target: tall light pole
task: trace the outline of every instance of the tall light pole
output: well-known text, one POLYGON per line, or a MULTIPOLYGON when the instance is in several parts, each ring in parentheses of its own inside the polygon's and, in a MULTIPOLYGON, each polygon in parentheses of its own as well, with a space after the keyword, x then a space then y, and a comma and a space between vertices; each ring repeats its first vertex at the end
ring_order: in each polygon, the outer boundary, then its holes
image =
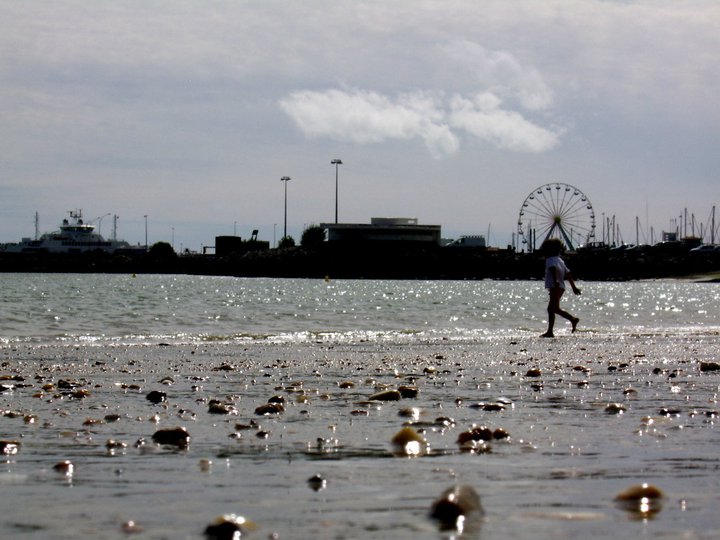
POLYGON ((101 230, 102 224, 102 220, 106 217, 112 215, 109 213, 106 214, 97 218, 98 220, 98 233, 101 234, 102 234, 102 228, 101 230))
POLYGON ((148 249, 148 224, 147 220, 148 216, 147 214, 144 215, 145 225, 145 249, 146 253, 148 249))
POLYGON ((335 223, 338 224, 338 166, 343 163, 340 159, 333 159, 331 162, 332 165, 335 165, 336 172, 335 179, 335 223))
POLYGON ((287 183, 292 179, 287 176, 283 176, 281 179, 282 182, 284 182, 284 233, 283 238, 287 238, 287 183))

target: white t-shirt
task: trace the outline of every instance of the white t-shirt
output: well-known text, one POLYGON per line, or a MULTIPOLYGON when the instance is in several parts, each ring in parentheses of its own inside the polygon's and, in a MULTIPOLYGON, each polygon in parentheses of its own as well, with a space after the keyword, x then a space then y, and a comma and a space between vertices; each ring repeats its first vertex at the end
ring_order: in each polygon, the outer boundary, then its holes
POLYGON ((545 266, 545 288, 550 289, 555 287, 559 287, 565 290, 565 276, 569 271, 563 260, 558 256, 553 256, 546 259, 545 266), (551 270, 552 266, 556 268, 557 286, 555 283, 555 279, 551 270))

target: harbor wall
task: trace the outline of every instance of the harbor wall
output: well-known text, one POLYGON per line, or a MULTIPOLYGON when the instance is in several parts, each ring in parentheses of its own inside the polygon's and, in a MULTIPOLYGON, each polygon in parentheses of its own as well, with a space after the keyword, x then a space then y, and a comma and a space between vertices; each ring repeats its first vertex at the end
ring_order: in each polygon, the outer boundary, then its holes
MULTIPOLYGON (((511 250, 477 248, 451 249, 434 246, 413 246, 409 244, 340 246, 327 243, 311 248, 298 247, 263 250, 225 256, 205 255, 177 255, 172 250, 162 249, 140 254, 110 254, 99 252, 71 255, 0 253, 0 272, 125 273, 153 273, 263 277, 360 279, 537 279, 543 276, 543 260, 540 254, 517 253, 511 250)), ((659 250, 646 252, 592 252, 568 253, 564 257, 576 278, 583 280, 628 280, 679 277, 720 272, 720 252, 697 255, 686 252, 667 253, 659 250)))

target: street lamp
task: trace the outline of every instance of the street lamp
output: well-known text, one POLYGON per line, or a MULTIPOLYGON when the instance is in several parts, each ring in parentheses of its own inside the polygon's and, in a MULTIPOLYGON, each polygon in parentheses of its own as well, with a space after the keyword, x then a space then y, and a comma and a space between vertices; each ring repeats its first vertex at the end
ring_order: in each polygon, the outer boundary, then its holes
POLYGON ((336 172, 335 179, 335 224, 339 223, 338 222, 338 166, 343 163, 340 159, 333 159, 331 162, 332 165, 335 165, 336 172))
POLYGON ((107 213, 97 218, 98 222, 98 233, 101 234, 102 234, 102 220, 106 217, 112 214, 108 213, 107 213))
POLYGON ((145 225, 145 249, 146 253, 148 249, 148 220, 147 222, 148 215, 146 214, 144 215, 145 225))
POLYGON ((281 179, 282 182, 284 182, 284 234, 283 238, 287 238, 287 182, 291 180, 291 178, 287 176, 283 176, 281 179))

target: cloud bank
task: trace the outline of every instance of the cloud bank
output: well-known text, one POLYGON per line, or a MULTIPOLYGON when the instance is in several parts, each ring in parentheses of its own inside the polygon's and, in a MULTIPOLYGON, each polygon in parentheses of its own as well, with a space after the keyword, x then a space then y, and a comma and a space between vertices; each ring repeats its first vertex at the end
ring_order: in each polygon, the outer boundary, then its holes
POLYGON ((280 105, 306 136, 312 138, 323 137, 362 144, 379 143, 394 139, 421 139, 436 158, 458 152, 461 135, 468 136, 502 149, 519 152, 540 153, 553 149, 559 142, 561 131, 540 126, 527 119, 519 112, 503 108, 502 101, 494 94, 482 93, 469 97, 456 95, 446 98, 421 92, 402 94, 393 99, 372 91, 331 89, 323 91, 295 91, 281 101, 280 105))
POLYGON ((459 92, 421 90, 389 96, 369 89, 344 89, 330 88, 322 91, 300 90, 292 92, 280 101, 280 107, 309 139, 322 137, 364 144, 380 143, 391 140, 421 139, 434 157, 443 157, 459 151, 461 138, 469 138, 509 151, 532 153, 546 152, 557 146, 562 132, 556 128, 543 127, 526 117, 521 110, 533 113, 552 107, 552 93, 536 69, 524 67, 508 52, 490 52, 480 45, 467 41, 455 41, 439 48, 443 60, 459 73, 469 73, 472 80, 485 90, 469 95, 459 92))

